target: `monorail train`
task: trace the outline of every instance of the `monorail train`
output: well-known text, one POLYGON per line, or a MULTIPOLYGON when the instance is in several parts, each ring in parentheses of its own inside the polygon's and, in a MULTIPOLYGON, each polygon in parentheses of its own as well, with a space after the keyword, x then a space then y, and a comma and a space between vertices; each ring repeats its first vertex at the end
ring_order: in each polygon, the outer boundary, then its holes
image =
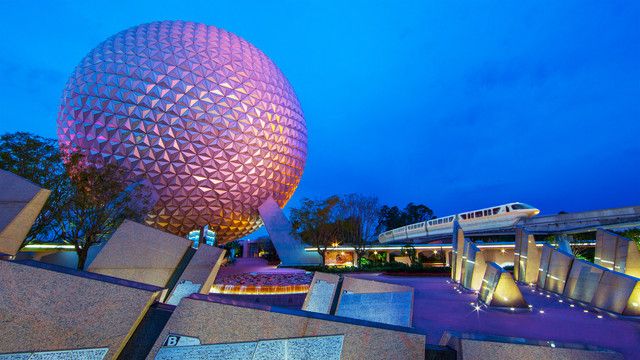
MULTIPOLYGON (((539 210, 529 205, 517 202, 457 214, 459 223, 464 231, 472 231, 498 229, 513 226, 522 218, 526 218, 534 216, 538 214, 539 210)), ((453 230, 453 225, 456 215, 451 215, 444 217, 430 220, 397 228, 381 233, 378 237, 379 243, 385 243, 395 241, 404 241, 416 238, 437 235, 451 234, 453 230)))

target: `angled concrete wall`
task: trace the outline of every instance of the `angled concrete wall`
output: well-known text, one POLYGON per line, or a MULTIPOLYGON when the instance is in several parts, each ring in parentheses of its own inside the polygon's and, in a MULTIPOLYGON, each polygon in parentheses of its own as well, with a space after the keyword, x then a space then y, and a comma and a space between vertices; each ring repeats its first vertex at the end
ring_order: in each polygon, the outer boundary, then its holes
POLYGON ((413 314, 414 290, 412 287, 376 281, 360 279, 349 276, 344 276, 338 296, 337 305, 335 315, 364 320, 408 327, 412 326, 413 314))
POLYGON ((640 277, 640 252, 635 242, 627 238, 606 230, 598 229, 596 235, 596 245, 594 262, 599 265, 612 270, 636 277, 640 277))
POLYGON ((0 252, 8 255, 15 256, 18 252, 27 235, 50 194, 49 190, 43 189, 23 178, 8 171, 0 170, 0 252))
POLYGON ((524 360, 624 360, 623 355, 617 352, 578 344, 556 344, 552 347, 545 341, 539 341, 520 338, 514 338, 477 334, 445 332, 440 341, 440 345, 452 347, 457 353, 456 360, 514 359, 524 360))
POLYGON ((460 283, 462 275, 462 263, 463 265, 462 257, 464 250, 464 232, 458 221, 457 216, 453 223, 452 242, 452 251, 451 274, 451 278, 456 282, 460 283))
POLYGON ((183 271, 167 299, 167 303, 173 305, 177 305, 181 298, 191 295, 192 293, 209 294, 220 267, 224 260, 224 255, 226 250, 204 244, 200 244, 183 271))
POLYGON ((321 265, 322 261, 322 257, 317 253, 305 252, 305 244, 293 238, 291 224, 273 198, 269 197, 259 208, 259 212, 271 240, 281 261, 281 266, 298 266, 321 265))
POLYGON ((333 302, 338 290, 338 286, 340 282, 340 276, 335 274, 331 274, 319 272, 315 272, 308 292, 303 303, 302 310, 326 314, 330 314, 333 302))
POLYGON ((466 288, 475 291, 480 290, 484 274, 486 270, 486 262, 482 251, 470 240, 466 239, 464 242, 464 250, 462 258, 461 285, 466 288))
POLYGON ((506 271, 496 263, 492 262, 488 262, 480 290, 477 298, 482 302, 491 307, 506 308, 528 308, 528 304, 525 300, 519 288, 510 273, 506 271))
POLYGON ((541 256, 540 249, 537 248, 534 236, 526 231, 523 227, 518 227, 516 230, 514 256, 514 277, 516 281, 527 283, 535 283, 537 280, 541 256))
POLYGON ((574 259, 569 275, 566 282, 563 295, 569 298, 586 303, 590 303, 594 296, 603 273, 608 270, 605 268, 582 259, 574 259))
MULTIPOLYGON (((163 329, 147 359, 154 359, 171 333, 194 339, 201 345, 228 344, 275 339, 290 339, 317 336, 327 336, 342 335, 343 339, 340 359, 344 360, 373 358, 384 359, 425 359, 425 335, 418 334, 408 328, 372 323, 360 320, 342 318, 299 310, 290 310, 282 311, 267 307, 243 305, 239 303, 207 301, 193 295, 182 300, 163 329)), ((307 353, 306 357, 299 353, 289 354, 298 358, 317 359, 312 353, 307 353)))
POLYGON ((541 250, 541 257, 539 270, 537 282, 537 287, 541 289, 545 289, 546 283, 548 276, 549 265, 551 257, 552 252, 556 250, 552 246, 548 244, 544 244, 541 250))
POLYGON ((616 313, 631 316, 640 316, 640 279, 622 273, 611 271, 605 271, 601 278, 596 291, 591 302, 592 306, 616 313))
POLYGON ((192 244, 190 240, 138 223, 127 220, 123 222, 89 266, 88 271, 162 287, 166 287, 168 283, 183 257, 192 244))
MULTIPOLYGON (((105 359, 116 359, 151 305, 159 296, 161 288, 31 261, 20 263, 0 260, 0 354, 11 353, 107 348, 105 359)), ((81 353, 67 355, 59 358, 77 359, 86 358, 87 354, 81 353)), ((41 359, 54 358, 49 355, 41 359)))
POLYGON ((573 256, 562 251, 556 250, 551 252, 548 270, 546 275, 547 277, 545 284, 545 289, 559 294, 563 294, 566 283, 574 258, 573 256))

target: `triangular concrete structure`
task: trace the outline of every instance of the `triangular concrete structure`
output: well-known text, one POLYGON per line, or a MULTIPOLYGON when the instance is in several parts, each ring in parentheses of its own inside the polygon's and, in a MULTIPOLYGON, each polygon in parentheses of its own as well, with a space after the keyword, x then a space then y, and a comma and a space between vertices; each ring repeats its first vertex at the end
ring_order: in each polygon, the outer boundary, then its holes
POLYGON ((519 226, 516 230, 514 256, 514 277, 516 281, 527 283, 534 283, 537 281, 540 264, 541 252, 538 248, 533 234, 528 233, 525 228, 519 226))
POLYGON ((167 288, 169 281, 185 255, 191 248, 192 242, 188 239, 167 233, 161 230, 131 221, 125 220, 119 227, 89 266, 88 271, 167 288))
POLYGON ((500 266, 493 262, 488 262, 478 297, 480 301, 491 307, 504 308, 517 308, 528 309, 528 305, 521 292, 510 273, 506 271, 500 266))
POLYGON ((305 251, 305 245, 293 237, 291 224, 284 214, 282 210, 273 198, 269 197, 259 208, 259 212, 268 233, 281 261, 281 266, 310 266, 322 264, 322 259, 320 255, 314 252, 309 252, 305 251))
POLYGON ((7 254, 12 256, 16 255, 36 219, 50 194, 49 190, 43 189, 23 178, 8 171, 0 170, 0 253, 7 254))
POLYGON ((464 232, 458 221, 457 215, 453 223, 452 239, 451 272, 451 279, 457 282, 461 282, 462 264, 462 257, 464 249, 464 232))
POLYGON ((596 236, 595 263, 608 269, 623 273, 640 278, 640 252, 635 243, 631 240, 607 230, 602 229, 598 229, 596 236))

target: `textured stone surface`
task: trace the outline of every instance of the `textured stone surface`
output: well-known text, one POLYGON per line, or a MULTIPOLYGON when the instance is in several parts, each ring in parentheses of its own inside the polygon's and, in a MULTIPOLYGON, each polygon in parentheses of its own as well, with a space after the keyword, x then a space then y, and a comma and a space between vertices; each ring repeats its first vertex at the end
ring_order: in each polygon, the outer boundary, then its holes
POLYGON ((278 68, 266 55, 242 38, 213 26, 183 21, 164 21, 140 25, 120 32, 101 43, 82 60, 66 84, 58 118, 58 134, 61 145, 86 150, 90 161, 99 164, 110 160, 130 171, 132 177, 145 177, 160 195, 158 203, 147 222, 181 236, 208 223, 223 243, 251 233, 261 225, 257 207, 271 195, 282 208, 296 189, 305 166, 307 147, 306 126, 299 103, 290 84, 278 68))
POLYGON ((303 305, 302 310, 327 314, 331 313, 330 312, 333 301, 336 294, 337 287, 340 277, 339 275, 315 272, 303 305))
POLYGON ((299 360, 310 359, 339 360, 342 349, 343 336, 321 336, 317 337, 307 337, 291 339, 264 340, 255 342, 234 343, 191 346, 162 347, 155 358, 157 360, 179 360, 186 359, 205 360, 209 359, 218 360, 236 359, 241 360, 247 359, 258 360, 299 360))
POLYGON ((516 230, 514 256, 514 280, 526 283, 535 283, 537 280, 541 257, 540 250, 537 248, 534 236, 521 227, 517 227, 516 230))
POLYGON ((551 251, 548 269, 546 274, 545 289, 556 293, 561 294, 564 292, 564 288, 566 284, 566 280, 569 274, 574 258, 573 256, 564 252, 557 250, 551 251))
POLYGON ((50 191, 39 187, 23 178, 8 171, 0 170, 0 253, 15 256, 27 235, 49 195, 50 191))
POLYGON ((224 255, 226 250, 217 247, 201 244, 196 251, 181 275, 177 283, 178 284, 169 297, 174 299, 168 303, 176 305, 180 298, 187 296, 193 293, 208 294, 216 278, 221 265, 224 260, 224 255), (176 291, 181 291, 180 296, 174 297, 176 291))
POLYGON ((161 347, 154 359, 157 360, 181 360, 185 359, 200 360, 206 360, 210 359, 221 360, 244 360, 252 358, 257 344, 253 342, 246 342, 244 343, 189 346, 161 347))
MULTIPOLYGON (((339 335, 335 336, 312 337, 289 339, 286 342, 286 351, 289 359, 294 360, 319 359, 328 360, 340 360, 341 356, 344 339, 344 335, 339 335)), ((274 360, 281 359, 281 357, 267 357, 265 356, 260 359, 272 359, 274 360)))
POLYGON ((629 239, 606 230, 598 229, 596 236, 596 245, 594 262, 602 267, 636 277, 640 277, 640 252, 636 244, 629 239))
POLYGON ((549 265, 551 257, 552 252, 556 250, 549 244, 544 244, 541 250, 541 257, 539 270, 538 275, 537 284, 536 282, 537 287, 541 289, 545 289, 546 284, 548 276, 549 269, 549 265))
POLYGON ((471 338, 459 337, 450 337, 446 333, 441 340, 441 344, 450 346, 456 350, 458 360, 514 359, 523 360, 623 360, 624 358, 621 353, 599 349, 587 349, 583 346, 573 344, 568 347, 563 347, 559 344, 554 343, 554 347, 550 346, 551 342, 538 341, 529 341, 525 339, 515 338, 502 338, 489 336, 484 340, 482 335, 471 336, 471 338))
POLYGON ((151 304, 158 296, 161 289, 119 280, 119 283, 102 281, 87 277, 106 278, 103 276, 64 269, 65 272, 57 271, 0 260, 0 353, 47 351, 76 349, 109 348, 106 359, 116 358, 151 304))
POLYGON ((123 222, 89 266, 89 271, 162 287, 166 286, 185 253, 191 247, 192 242, 185 238, 179 237, 154 228, 127 220, 123 222))
POLYGON ((481 287, 482 281, 486 268, 486 263, 483 252, 470 240, 465 239, 464 244, 464 250, 462 258, 461 285, 465 288, 478 291, 481 287))
POLYGON ((528 308, 528 305, 524 298, 522 293, 516 284, 511 274, 495 263, 491 262, 487 264, 481 288, 478 294, 478 299, 489 306, 493 307, 508 308, 528 308))
POLYGON ((409 291, 405 292, 364 293, 352 293, 344 291, 343 292, 335 315, 394 325, 405 326, 411 326, 411 315, 410 310, 412 307, 413 293, 409 291))
POLYGON ((354 293, 370 293, 393 292, 398 292, 413 291, 412 286, 405 286, 383 281, 377 281, 358 278, 353 276, 348 275, 343 278, 342 290, 354 293))
POLYGON ((603 274, 607 269, 584 260, 580 259, 574 259, 564 290, 564 296, 587 303, 591 302, 596 291, 601 278, 603 274))
POLYGON ((601 277, 591 303, 595 307, 616 313, 632 316, 640 316, 640 279, 622 273, 611 271, 605 271, 601 277))
POLYGON ((452 280, 456 282, 460 282, 462 273, 462 256, 464 248, 464 232, 458 221, 457 216, 453 223, 452 240, 452 244, 451 269, 452 267, 451 276, 452 280))
POLYGON ((37 352, 10 354, 0 354, 0 360, 103 360, 109 349, 105 348, 99 348, 97 349, 90 349, 68 350, 59 351, 37 352))
POLYGON ((202 288, 202 284, 198 283, 193 283, 187 280, 185 281, 179 281, 176 285, 171 294, 167 299, 166 303, 170 305, 177 305, 181 299, 190 295, 194 293, 199 293, 200 289, 202 288))
POLYGON ((411 287, 377 281, 366 280, 357 278, 350 276, 344 276, 336 310, 336 315, 363 319, 368 320, 375 318, 385 323, 410 327, 413 319, 413 305, 414 289, 411 287), (386 294, 395 294, 388 296, 352 296, 355 294, 386 294), (402 302, 403 306, 397 306, 390 303, 394 301, 402 302), (342 309, 344 299, 350 299, 346 301, 347 309, 342 309), (377 311, 377 314, 371 311, 374 307, 377 311), (357 304, 357 301, 362 301, 361 305, 357 304), (363 308, 358 310, 359 306, 363 308))
POLYGON ((197 337, 205 344, 214 344, 238 342, 254 342, 265 340, 298 338, 311 336, 344 335, 342 355, 340 359, 424 359, 425 336, 413 333, 330 320, 331 316, 299 311, 288 310, 292 313, 269 312, 269 308, 259 309, 236 306, 207 301, 185 298, 176 309, 147 359, 153 359, 168 334, 174 333, 197 337), (321 316, 328 319, 315 318, 321 316))

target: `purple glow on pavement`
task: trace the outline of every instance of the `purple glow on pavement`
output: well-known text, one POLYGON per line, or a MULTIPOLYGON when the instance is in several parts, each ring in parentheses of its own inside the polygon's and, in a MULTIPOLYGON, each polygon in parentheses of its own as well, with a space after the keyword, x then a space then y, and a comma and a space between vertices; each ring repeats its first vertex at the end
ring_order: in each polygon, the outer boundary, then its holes
POLYGON ((400 277, 370 274, 359 274, 353 276, 415 287, 414 314, 413 322, 416 329, 427 334, 427 341, 432 344, 437 344, 445 330, 478 333, 566 343, 576 343, 592 345, 621 352, 628 359, 638 357, 638 347, 640 343, 640 322, 615 318, 603 313, 597 313, 576 303, 572 305, 569 301, 553 294, 534 292, 527 286, 521 286, 522 293, 528 303, 532 305, 532 312, 515 312, 487 310, 485 306, 476 311, 477 294, 464 292, 460 293, 443 277, 400 277))

